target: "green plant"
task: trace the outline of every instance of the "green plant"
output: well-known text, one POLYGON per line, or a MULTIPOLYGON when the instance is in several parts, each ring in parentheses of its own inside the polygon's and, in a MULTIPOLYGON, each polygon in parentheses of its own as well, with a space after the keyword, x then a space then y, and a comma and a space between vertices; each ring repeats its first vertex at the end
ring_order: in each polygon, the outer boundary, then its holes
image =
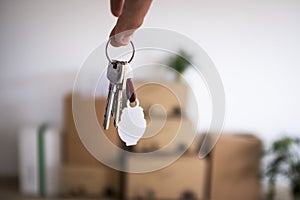
POLYGON ((184 50, 182 49, 176 54, 178 55, 173 56, 170 58, 169 59, 167 65, 172 68, 176 71, 178 72, 177 75, 177 79, 181 78, 180 77, 189 66, 192 58, 193 57, 184 50))
POLYGON ((267 199, 270 200, 274 199, 276 182, 277 178, 281 176, 290 181, 291 191, 295 200, 300 198, 300 157, 299 152, 300 142, 300 138, 284 137, 274 142, 273 142, 269 149, 267 150, 266 155, 270 155, 270 161, 267 165, 265 173, 265 177, 267 178, 268 182, 268 190, 267 199))

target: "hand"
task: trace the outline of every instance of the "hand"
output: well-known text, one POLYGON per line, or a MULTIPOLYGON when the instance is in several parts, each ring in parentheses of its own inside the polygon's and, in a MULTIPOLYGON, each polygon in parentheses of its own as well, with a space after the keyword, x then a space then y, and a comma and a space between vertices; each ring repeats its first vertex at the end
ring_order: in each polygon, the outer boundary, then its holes
POLYGON ((137 29, 143 24, 144 18, 148 11, 151 4, 152 0, 111 0, 111 11, 114 16, 118 17, 117 23, 109 35, 114 37, 111 40, 111 44, 116 47, 120 46, 124 46, 128 44, 135 30, 137 29))

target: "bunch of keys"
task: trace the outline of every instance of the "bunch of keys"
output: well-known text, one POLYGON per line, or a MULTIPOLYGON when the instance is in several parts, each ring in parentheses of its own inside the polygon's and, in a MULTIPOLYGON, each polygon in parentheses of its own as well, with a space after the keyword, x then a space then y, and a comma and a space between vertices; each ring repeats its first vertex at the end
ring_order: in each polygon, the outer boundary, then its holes
POLYGON ((114 119, 114 126, 118 129, 118 133, 121 139, 125 142, 127 146, 135 145, 139 139, 143 136, 146 128, 146 121, 144 117, 143 109, 139 106, 139 102, 136 96, 134 89, 132 80, 133 76, 132 69, 129 64, 132 60, 135 53, 135 49, 132 40, 130 43, 133 49, 131 58, 127 61, 111 60, 108 54, 108 47, 110 40, 106 43, 106 56, 109 61, 109 64, 107 70, 107 77, 109 81, 109 88, 106 107, 103 124, 104 130, 109 130, 110 118, 113 117, 114 119), (135 107, 131 107, 130 103, 135 103, 135 107), (126 108, 123 102, 126 97, 126 108))

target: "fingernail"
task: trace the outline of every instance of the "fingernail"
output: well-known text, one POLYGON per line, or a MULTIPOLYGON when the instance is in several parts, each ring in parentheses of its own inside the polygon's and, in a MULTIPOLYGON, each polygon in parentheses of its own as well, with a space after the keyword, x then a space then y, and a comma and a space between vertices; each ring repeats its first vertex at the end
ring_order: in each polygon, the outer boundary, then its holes
POLYGON ((110 42, 111 45, 115 47, 117 47, 121 45, 116 41, 115 37, 113 37, 110 42))
POLYGON ((125 46, 129 44, 132 37, 132 35, 128 35, 127 33, 127 35, 123 34, 124 35, 116 35, 112 37, 114 38, 112 38, 110 43, 112 44, 110 45, 117 47, 121 46, 125 46))
POLYGON ((129 44, 129 43, 131 39, 131 37, 130 36, 126 36, 121 39, 121 43, 125 45, 129 44))

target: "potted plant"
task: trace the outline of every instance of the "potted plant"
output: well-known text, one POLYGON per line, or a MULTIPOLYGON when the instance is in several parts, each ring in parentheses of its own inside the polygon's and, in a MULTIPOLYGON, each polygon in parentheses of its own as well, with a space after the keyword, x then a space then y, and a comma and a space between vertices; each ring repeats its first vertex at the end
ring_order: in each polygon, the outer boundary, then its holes
POLYGON ((300 138, 283 137, 281 139, 274 141, 265 154, 270 156, 270 162, 267 164, 265 173, 264 174, 267 179, 268 183, 268 189, 267 200, 273 200, 275 195, 276 190, 275 189, 277 177, 281 177, 285 178, 289 181, 291 190, 294 200, 300 200, 300 157, 299 152, 300 142, 300 138))
POLYGON ((167 63, 168 66, 172 68, 177 72, 176 75, 176 80, 180 80, 181 75, 184 73, 184 72, 189 66, 192 58, 190 54, 188 54, 185 50, 181 49, 177 54, 177 55, 170 57, 167 63))

